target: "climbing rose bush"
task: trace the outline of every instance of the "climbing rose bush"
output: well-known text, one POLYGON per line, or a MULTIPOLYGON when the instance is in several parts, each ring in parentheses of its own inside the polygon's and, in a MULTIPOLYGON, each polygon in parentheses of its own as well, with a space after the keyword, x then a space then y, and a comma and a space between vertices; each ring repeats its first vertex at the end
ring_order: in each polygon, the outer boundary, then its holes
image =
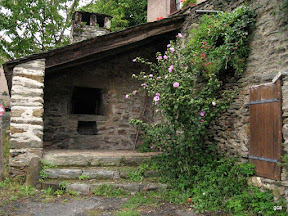
MULTIPOLYGON (((167 45, 167 51, 164 53, 156 53, 156 59, 157 63, 148 62, 140 57, 135 58, 132 62, 146 64, 150 66, 150 72, 142 72, 138 75, 133 75, 134 78, 142 81, 142 86, 136 91, 148 91, 148 94, 153 98, 152 102, 157 110, 157 115, 159 120, 156 125, 143 124, 143 129, 145 133, 144 141, 153 144, 153 149, 160 148, 163 153, 161 157, 166 164, 163 169, 167 168, 168 174, 176 179, 180 176, 184 176, 188 179, 196 173, 196 167, 204 164, 216 157, 215 148, 213 144, 205 144, 206 132, 212 122, 219 113, 225 111, 233 98, 231 96, 233 92, 227 92, 223 90, 223 82, 228 75, 239 77, 245 69, 249 52, 248 40, 249 30, 253 27, 255 14, 247 7, 243 6, 231 13, 226 13, 220 12, 215 15, 204 15, 198 28, 192 30, 184 36, 179 32, 174 40, 167 45)), ((136 90, 125 97, 132 97, 136 90)))

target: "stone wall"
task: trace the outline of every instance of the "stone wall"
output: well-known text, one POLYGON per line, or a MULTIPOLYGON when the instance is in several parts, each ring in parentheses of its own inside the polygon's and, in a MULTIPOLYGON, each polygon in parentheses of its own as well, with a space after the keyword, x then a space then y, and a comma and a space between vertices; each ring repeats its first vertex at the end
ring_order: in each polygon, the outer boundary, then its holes
MULTIPOLYGON (((283 72, 287 71, 288 61, 288 43, 287 39, 288 31, 283 29, 285 16, 280 14, 278 9, 282 1, 280 0, 256 0, 254 1, 246 1, 246 3, 255 9, 257 15, 256 22, 256 27, 253 32, 253 37, 249 45, 251 49, 251 53, 248 60, 248 66, 242 77, 238 78, 227 76, 225 82, 224 89, 233 91, 237 90, 235 99, 228 110, 223 114, 211 125, 211 129, 206 139, 217 143, 219 153, 240 156, 243 162, 248 161, 249 149, 249 137, 250 133, 249 122, 249 88, 252 86, 271 82, 278 72, 283 72)), ((190 14, 184 27, 183 33, 187 33, 188 30, 195 27, 195 23, 199 20, 199 15, 195 15, 194 10, 199 9, 208 9, 221 10, 229 12, 241 5, 243 1, 221 1, 207 0, 207 1, 186 12, 190 14)), ((288 99, 287 95, 288 91, 288 76, 282 76, 282 90, 283 102, 282 106, 283 116, 283 126, 284 154, 288 152, 288 99)), ((288 197, 288 185, 287 170, 282 168, 281 183, 277 181, 260 177, 257 180, 257 184, 264 188, 268 188, 272 189, 277 188, 279 194, 288 197)), ((251 184, 256 183, 252 179, 251 184)))
POLYGON ((11 133, 10 144, 11 149, 10 150, 9 166, 12 176, 25 176, 25 168, 29 165, 30 161, 33 157, 42 157, 43 139, 43 121, 42 117, 44 112, 43 107, 43 87, 45 64, 45 60, 41 59, 17 65, 13 71, 13 86, 11 92, 12 95, 11 100, 11 116, 10 129, 11 133))
POLYGON ((148 0, 147 5, 147 22, 152 22, 157 20, 155 19, 162 17, 166 18, 169 16, 170 12, 170 0, 148 0))
MULTIPOLYGON (((148 71, 143 64, 131 62, 135 57, 140 56, 150 59, 155 59, 155 52, 165 50, 169 40, 161 38, 160 40, 132 50, 97 61, 92 62, 84 65, 50 73, 47 71, 45 79, 44 99, 45 103, 44 126, 44 148, 49 149, 83 149, 106 150, 132 150, 136 136, 136 128, 129 123, 129 119, 134 118, 140 118, 145 106, 145 102, 147 99, 147 106, 145 110, 144 120, 148 122, 153 120, 154 110, 152 107, 152 98, 146 98, 145 94, 143 91, 128 99, 125 99, 125 95, 139 88, 141 83, 135 79, 132 78, 132 74, 138 74, 142 71, 148 71), (81 87, 91 88, 91 91, 96 88, 101 90, 101 96, 100 113, 94 114, 73 113, 73 89, 81 87), (92 131, 89 128, 89 124, 94 124, 92 131), (86 129, 85 124, 88 125, 86 129)), ((96 98, 91 98, 92 102, 96 98)))
POLYGON ((108 29, 98 27, 85 25, 80 28, 74 28, 72 32, 73 32, 72 38, 71 39, 71 43, 74 43, 99 36, 110 33, 110 30, 106 30, 108 29))

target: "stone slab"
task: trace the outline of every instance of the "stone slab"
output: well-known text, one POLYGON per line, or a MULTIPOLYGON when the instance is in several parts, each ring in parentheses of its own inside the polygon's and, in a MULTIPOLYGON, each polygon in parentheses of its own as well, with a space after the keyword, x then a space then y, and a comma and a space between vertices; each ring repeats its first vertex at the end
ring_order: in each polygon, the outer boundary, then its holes
POLYGON ((46 169, 45 172, 48 176, 48 178, 54 179, 59 178, 72 179, 77 178, 83 174, 81 173, 83 173, 81 169, 56 169, 48 168, 50 169, 46 169))

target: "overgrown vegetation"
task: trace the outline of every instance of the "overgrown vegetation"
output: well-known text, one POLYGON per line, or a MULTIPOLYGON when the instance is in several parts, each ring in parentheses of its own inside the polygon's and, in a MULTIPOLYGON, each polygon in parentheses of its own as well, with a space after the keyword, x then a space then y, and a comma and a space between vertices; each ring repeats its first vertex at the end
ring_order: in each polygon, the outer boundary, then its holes
POLYGON ((104 184, 94 188, 93 191, 94 194, 99 196, 112 197, 119 197, 128 196, 128 194, 121 188, 116 188, 115 186, 107 184, 104 184))
POLYGON ((288 26, 288 17, 287 19, 288 11, 287 13, 288 9, 287 11, 288 7, 288 0, 281 0, 283 1, 279 1, 281 2, 278 9, 278 12, 280 16, 279 15, 279 19, 283 21, 282 24, 282 26, 280 26, 284 29, 282 30, 287 30, 288 26))
POLYGON ((133 181, 142 181, 144 178, 145 170, 146 172, 149 168, 148 164, 141 164, 139 168, 133 171, 130 171, 128 174, 130 180, 133 181))
MULTIPOLYGON (((248 187, 246 177, 253 175, 253 165, 247 164, 240 164, 234 159, 223 159, 216 151, 216 146, 207 142, 206 133, 212 121, 217 121, 216 117, 228 109, 233 98, 234 92, 223 90, 223 82, 230 77, 240 77, 245 69, 250 50, 248 44, 250 32, 254 27, 255 13, 250 8, 243 6, 229 14, 221 12, 215 15, 204 15, 197 29, 192 30, 186 38, 179 32, 176 42, 171 41, 165 53, 156 53, 157 63, 148 62, 144 59, 138 57, 132 61, 146 64, 150 66, 150 73, 142 72, 138 75, 132 75, 143 82, 141 90, 147 91, 155 103, 158 120, 157 124, 149 125, 138 120, 131 120, 135 124, 141 124, 144 132, 143 141, 147 149, 160 149, 163 153, 152 160, 157 164, 165 182, 170 183, 180 193, 189 194, 195 207, 201 211, 208 210, 214 212, 220 211, 228 213, 237 214, 241 211, 247 214, 259 214, 270 215, 275 213, 272 207, 276 205, 283 205, 283 210, 276 213, 282 214, 285 210, 284 204, 280 202, 275 205, 271 192, 263 192, 253 187, 248 187), (252 197, 257 201, 251 200, 247 202, 247 196, 252 197)), ((135 91, 125 96, 128 100, 140 90, 135 91)))
POLYGON ((1 198, 0 203, 0 207, 2 207, 10 202, 11 202, 20 198, 21 197, 30 197, 36 194, 36 189, 30 186, 27 186, 23 185, 23 179, 14 179, 13 181, 8 178, 5 178, 5 180, 0 182, 0 196, 1 198))
POLYGON ((116 31, 119 30, 144 23, 146 23, 147 13, 147 1, 145 0, 116 0, 118 1, 112 0, 96 0, 98 1, 93 1, 93 3, 89 4, 82 8, 80 9, 84 11, 85 11, 101 13, 106 14, 113 16, 111 27, 112 31, 116 31))
POLYGON ((8 172, 9 174, 8 167, 9 159, 10 143, 9 144, 10 137, 9 133, 10 129, 10 127, 9 127, 4 130, 3 131, 2 136, 3 158, 4 156, 3 165, 3 175, 4 177, 8 177, 9 176, 8 172))
POLYGON ((41 168, 42 168, 40 172, 41 181, 47 178, 48 176, 48 174, 44 171, 47 169, 52 168, 56 168, 57 166, 58 165, 54 164, 48 162, 44 160, 41 160, 41 168))

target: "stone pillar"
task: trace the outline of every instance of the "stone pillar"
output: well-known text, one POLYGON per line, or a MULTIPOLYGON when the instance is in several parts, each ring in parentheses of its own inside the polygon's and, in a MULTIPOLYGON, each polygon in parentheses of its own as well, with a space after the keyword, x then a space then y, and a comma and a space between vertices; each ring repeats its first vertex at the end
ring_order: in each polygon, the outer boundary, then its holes
POLYGON ((40 59, 17 65, 13 70, 13 74, 11 96, 11 120, 10 124, 11 130, 10 146, 9 171, 12 176, 26 176, 26 167, 28 167, 32 158, 35 157, 42 157, 43 143, 43 115, 44 111, 43 104, 44 103, 43 96, 44 79, 45 69, 45 59, 40 59))
POLYGON ((111 18, 105 17, 104 22, 104 27, 105 29, 109 29, 110 31, 111 27, 111 18))

